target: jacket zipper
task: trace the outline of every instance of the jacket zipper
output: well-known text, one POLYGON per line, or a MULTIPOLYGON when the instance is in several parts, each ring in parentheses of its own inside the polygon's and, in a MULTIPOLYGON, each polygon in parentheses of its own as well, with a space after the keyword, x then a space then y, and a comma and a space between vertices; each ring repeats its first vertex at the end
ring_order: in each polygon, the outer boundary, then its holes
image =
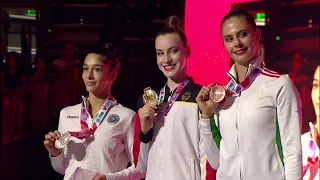
POLYGON ((239 161, 239 167, 240 175, 240 179, 242 179, 242 173, 241 168, 242 170, 241 155, 240 147, 239 138, 239 118, 238 118, 240 114, 238 113, 239 109, 239 105, 241 96, 241 92, 240 92, 238 97, 239 97, 237 102, 236 111, 236 119, 235 123, 236 129, 236 139, 238 151, 239 161))

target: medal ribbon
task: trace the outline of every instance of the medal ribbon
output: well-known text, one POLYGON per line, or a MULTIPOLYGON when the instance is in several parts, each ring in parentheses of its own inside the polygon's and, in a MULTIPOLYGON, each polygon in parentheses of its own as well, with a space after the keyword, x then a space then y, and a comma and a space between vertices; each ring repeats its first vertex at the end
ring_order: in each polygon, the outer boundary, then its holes
MULTIPOLYGON (((190 81, 189 77, 186 77, 179 85, 172 96, 169 101, 169 105, 167 109, 164 111, 169 111, 171 108, 173 104, 181 93, 184 88, 190 81)), ((160 105, 164 102, 165 94, 165 89, 167 85, 165 85, 161 90, 159 95, 158 104, 159 105, 160 105)), ((161 110, 159 111, 163 111, 165 110, 161 110)))
POLYGON ((311 139, 309 143, 308 161, 308 165, 310 162, 310 164, 314 164, 318 162, 319 158, 318 160, 318 156, 316 156, 316 152, 317 150, 313 135, 311 131, 313 130, 311 128, 310 133, 311 139))
POLYGON ((242 83, 238 84, 233 76, 228 72, 227 71, 227 75, 231 78, 229 82, 226 86, 227 91, 230 96, 237 95, 244 90, 248 88, 262 71, 263 67, 264 67, 264 63, 260 63, 257 67, 253 69, 250 73, 245 79, 242 83))
POLYGON ((88 136, 89 135, 93 135, 96 130, 100 125, 104 119, 110 109, 111 105, 115 102, 107 98, 105 101, 102 107, 99 111, 99 112, 94 118, 94 122, 91 129, 88 125, 87 122, 86 122, 89 116, 85 105, 85 99, 83 96, 83 100, 81 105, 80 122, 81 126, 81 130, 77 132, 69 132, 71 136, 73 136, 79 139, 82 139, 88 136))
POLYGON ((315 165, 315 164, 319 162, 319 158, 316 152, 319 152, 319 150, 317 150, 313 135, 312 130, 312 129, 310 130, 310 134, 311 140, 309 141, 308 156, 307 160, 308 164, 303 167, 303 173, 304 175, 307 171, 309 169, 315 165))

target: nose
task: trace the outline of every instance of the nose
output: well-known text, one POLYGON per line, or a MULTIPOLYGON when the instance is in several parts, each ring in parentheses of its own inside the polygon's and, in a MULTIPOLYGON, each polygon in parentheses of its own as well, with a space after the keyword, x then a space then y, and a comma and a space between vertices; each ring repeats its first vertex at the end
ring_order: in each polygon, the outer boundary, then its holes
POLYGON ((93 69, 89 69, 87 72, 86 78, 89 79, 93 79, 93 69))
POLYGON ((236 44, 234 46, 237 48, 242 48, 243 47, 243 43, 241 42, 239 38, 235 38, 234 43, 236 44))
POLYGON ((171 58, 170 54, 165 53, 165 58, 164 56, 165 60, 163 61, 167 64, 170 64, 172 62, 172 58, 171 58))

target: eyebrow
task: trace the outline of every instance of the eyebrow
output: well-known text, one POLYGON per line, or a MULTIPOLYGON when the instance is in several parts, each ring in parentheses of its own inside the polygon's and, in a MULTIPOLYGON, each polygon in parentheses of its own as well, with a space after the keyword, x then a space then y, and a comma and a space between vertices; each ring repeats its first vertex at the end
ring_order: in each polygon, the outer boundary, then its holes
MULTIPOLYGON (((104 65, 97 64, 92 64, 91 66, 102 66, 104 65)), ((84 64, 83 66, 89 66, 88 64, 84 64)))
MULTIPOLYGON (((178 46, 173 46, 167 49, 170 50, 174 48, 178 48, 178 46)), ((164 50, 158 49, 155 50, 158 51, 162 51, 164 50)))

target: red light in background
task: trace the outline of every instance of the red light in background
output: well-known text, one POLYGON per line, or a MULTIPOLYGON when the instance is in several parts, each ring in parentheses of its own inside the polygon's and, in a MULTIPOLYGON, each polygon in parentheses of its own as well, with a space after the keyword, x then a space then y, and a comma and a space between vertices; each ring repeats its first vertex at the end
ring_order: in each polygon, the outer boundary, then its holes
POLYGON ((191 55, 188 61, 187 70, 189 75, 193 77, 196 82, 202 85, 207 85, 214 82, 225 84, 229 81, 228 77, 226 74, 230 67, 230 61, 229 56, 223 46, 220 30, 220 23, 222 19, 228 12, 233 4, 238 3, 255 1, 257 0, 225 0, 221 1, 205 0, 186 0, 185 13, 185 30, 191 49, 191 55))

